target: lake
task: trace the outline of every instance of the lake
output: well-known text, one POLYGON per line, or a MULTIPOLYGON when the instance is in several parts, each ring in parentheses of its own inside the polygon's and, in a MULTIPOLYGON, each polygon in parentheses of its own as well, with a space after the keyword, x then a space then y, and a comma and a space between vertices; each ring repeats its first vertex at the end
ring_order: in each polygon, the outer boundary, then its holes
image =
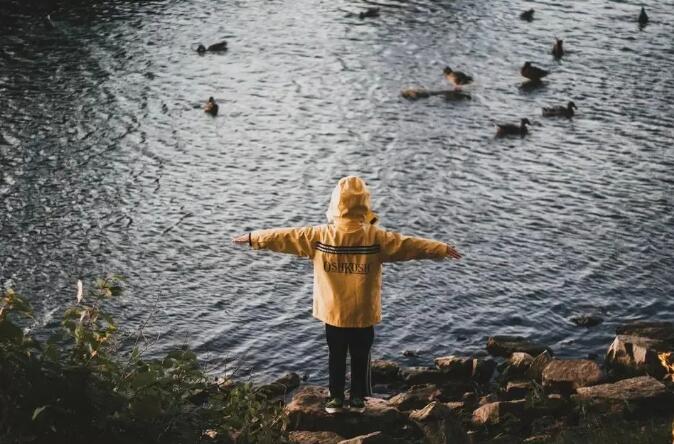
POLYGON ((318 383, 327 381, 327 347, 322 324, 311 317, 312 268, 308 260, 232 246, 231 237, 258 228, 323 224, 332 188, 341 176, 359 174, 369 184, 382 227, 454 243, 465 256, 461 262, 418 261, 385 266, 382 323, 377 326, 373 357, 394 358, 407 365, 430 364, 434 356, 483 352, 488 335, 518 334, 549 344, 558 355, 579 357, 606 352, 618 324, 636 319, 670 320, 674 319, 674 39, 674 1, 646 1, 651 24, 640 30, 636 21, 641 4, 615 1, 381 1, 220 1, 71 2, 31 7, 18 1, 2 2, 0 22, 0 283, 13 286, 32 301, 38 314, 35 329, 56 329, 64 306, 75 301, 77 279, 86 282, 112 272, 127 276, 127 292, 111 309, 125 331, 132 333, 151 317, 144 330, 156 354, 186 342, 198 352, 207 369, 216 374, 235 368, 259 381, 293 370, 318 383), (408 102, 399 95, 403 87, 447 88, 441 72, 446 65, 473 75, 475 82, 464 89, 473 100, 453 101, 438 97, 408 102), (533 121, 527 138, 495 139, 495 122, 518 122, 522 117, 533 121), (523 88, 519 69, 527 60, 552 72, 538 89, 523 88), (566 104, 570 99, 579 107, 573 119, 541 117, 541 107, 566 104), (606 320, 594 329, 576 327, 569 318, 592 313, 606 320), (199 55, 194 48, 227 40, 228 52, 199 55), (564 39, 566 55, 557 62, 550 53, 555 36, 564 39), (200 108, 210 95, 219 103, 219 116, 212 118, 200 108), (353 14, 375 5, 381 8, 381 17, 361 20, 353 14), (534 21, 521 21, 520 12, 534 7, 534 21), (402 357, 402 350, 416 351, 418 357, 402 357))

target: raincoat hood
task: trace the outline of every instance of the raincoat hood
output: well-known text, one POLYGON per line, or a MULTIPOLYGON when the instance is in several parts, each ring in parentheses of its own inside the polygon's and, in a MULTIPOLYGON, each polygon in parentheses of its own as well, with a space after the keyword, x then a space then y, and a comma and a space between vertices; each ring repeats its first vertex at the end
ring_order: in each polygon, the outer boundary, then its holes
POLYGON ((330 224, 342 219, 358 221, 370 224, 376 223, 378 219, 375 213, 372 213, 370 193, 364 181, 360 178, 356 176, 350 176, 340 179, 333 191, 326 216, 330 224))

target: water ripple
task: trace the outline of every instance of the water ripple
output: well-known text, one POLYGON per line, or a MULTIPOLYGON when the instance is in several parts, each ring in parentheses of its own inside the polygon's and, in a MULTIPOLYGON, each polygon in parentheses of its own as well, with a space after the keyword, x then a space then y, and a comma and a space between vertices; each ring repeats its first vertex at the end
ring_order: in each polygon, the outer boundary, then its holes
POLYGON ((322 223, 331 188, 341 175, 360 174, 369 182, 384 227, 455 242, 466 255, 462 263, 416 263, 387 265, 384 278, 384 322, 378 327, 374 355, 399 358, 402 349, 418 349, 426 361, 436 354, 479 352, 491 334, 523 334, 545 341, 564 356, 603 353, 617 324, 629 319, 672 318, 674 212, 671 146, 674 134, 674 50, 671 43, 672 1, 646 4, 652 23, 640 31, 636 23, 638 7, 625 3, 534 1, 518 7, 507 1, 435 3, 427 0, 319 3, 228 2, 227 7, 203 1, 157 2, 89 2, 46 12, 12 0, 12 13, 0 16, 0 89, 5 105, 0 111, 0 282, 12 278, 44 315, 45 329, 54 328, 53 315, 70 300, 75 281, 113 271, 129 275, 129 291, 117 313, 131 331, 156 307, 159 319, 147 333, 159 335, 158 352, 188 340, 213 372, 235 369, 266 379, 285 370, 300 371, 316 381, 326 380, 324 327, 311 318, 311 267, 307 260, 235 249, 229 242, 231 235, 262 227, 322 223), (438 97, 407 103, 398 93, 405 86, 445 87, 441 72, 448 65, 475 75, 471 101, 448 101, 438 97), (524 139, 494 140, 495 122, 517 121, 524 116, 532 120, 531 135, 524 139), (527 59, 552 71, 541 89, 523 89, 518 70, 527 59), (574 120, 541 118, 541 108, 572 101, 580 108, 574 120), (567 319, 590 311, 607 319, 594 330, 578 330, 567 319), (227 39, 229 52, 199 56, 193 47, 227 39), (381 18, 365 21, 349 15, 371 4, 381 8, 381 18), (554 36, 564 39, 568 52, 560 62, 549 55, 554 36), (216 119, 202 113, 201 104, 212 95, 221 105, 216 119), (532 6, 536 11, 533 23, 519 20, 519 12, 532 6))

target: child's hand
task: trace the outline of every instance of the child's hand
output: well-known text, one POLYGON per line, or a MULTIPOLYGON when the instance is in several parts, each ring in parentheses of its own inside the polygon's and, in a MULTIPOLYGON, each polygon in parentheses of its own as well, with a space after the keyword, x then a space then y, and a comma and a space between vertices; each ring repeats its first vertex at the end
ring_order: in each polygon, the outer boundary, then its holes
POLYGON ((249 244, 250 238, 250 234, 244 234, 232 238, 232 243, 239 245, 248 244, 249 244))
POLYGON ((462 258, 462 256, 454 246, 447 244, 448 250, 448 256, 449 256, 457 260, 462 258))

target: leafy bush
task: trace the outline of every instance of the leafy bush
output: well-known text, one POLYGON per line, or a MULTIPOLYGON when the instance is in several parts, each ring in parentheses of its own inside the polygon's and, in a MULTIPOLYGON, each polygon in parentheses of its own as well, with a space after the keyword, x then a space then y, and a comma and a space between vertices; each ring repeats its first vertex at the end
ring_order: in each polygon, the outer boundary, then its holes
POLYGON ((127 355, 118 351, 118 329, 114 319, 104 312, 102 305, 122 293, 121 279, 115 276, 97 280, 93 289, 85 296, 80 282, 77 303, 65 310, 61 329, 43 343, 24 331, 32 318, 32 310, 28 302, 9 288, 0 298, 0 442, 5 444, 24 443, 156 443, 285 443, 286 420, 280 406, 268 401, 253 389, 250 383, 216 384, 201 368, 194 353, 185 347, 174 350, 161 359, 144 359, 142 351, 137 344, 127 355))

